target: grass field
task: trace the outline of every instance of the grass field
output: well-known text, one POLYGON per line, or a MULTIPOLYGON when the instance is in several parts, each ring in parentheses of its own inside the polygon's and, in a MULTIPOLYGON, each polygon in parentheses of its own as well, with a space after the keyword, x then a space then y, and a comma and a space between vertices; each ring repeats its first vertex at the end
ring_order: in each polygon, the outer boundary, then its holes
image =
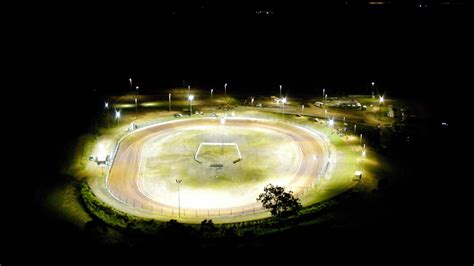
POLYGON ((289 182, 297 170, 301 160, 301 154, 298 146, 290 137, 272 130, 260 128, 251 128, 236 126, 227 126, 223 129, 211 126, 195 128, 191 127, 165 136, 161 135, 148 141, 142 153, 142 162, 139 185, 142 192, 157 201, 175 203, 177 190, 176 179, 182 179, 182 206, 191 206, 197 202, 193 197, 208 198, 210 205, 214 204, 212 195, 219 200, 219 206, 226 206, 225 202, 230 201, 234 204, 241 204, 254 203, 258 194, 266 184, 271 183, 284 185, 289 182), (240 162, 233 163, 239 158, 236 146, 202 146, 199 155, 199 163, 193 159, 200 143, 220 143, 222 139, 226 143, 237 143, 243 158, 240 162), (228 195, 222 197, 217 195, 228 195))

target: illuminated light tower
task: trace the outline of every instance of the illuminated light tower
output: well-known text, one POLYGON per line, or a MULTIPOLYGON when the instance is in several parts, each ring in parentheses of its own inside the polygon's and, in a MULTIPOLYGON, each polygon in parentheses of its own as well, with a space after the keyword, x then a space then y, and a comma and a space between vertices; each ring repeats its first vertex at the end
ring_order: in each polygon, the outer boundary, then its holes
POLYGON ((379 121, 381 118, 381 107, 384 101, 384 96, 379 96, 379 121))
POLYGON ((223 150, 224 145, 222 144, 224 144, 223 140, 224 130, 225 121, 225 117, 223 117, 220 119, 221 129, 221 140, 222 156, 222 160, 223 162, 224 148, 223 150))
POLYGON ((110 120, 108 112, 109 108, 109 104, 106 100, 104 104, 106 106, 104 107, 106 111, 106 116, 108 125, 108 129, 110 129, 110 120))
POLYGON ((133 99, 135 100, 136 114, 138 110, 138 105, 137 98, 133 99))
POLYGON ((227 87, 227 83, 224 84, 225 95, 225 99, 227 102, 226 89, 227 87))
POLYGON ((169 93, 169 112, 171 112, 171 93, 169 93))
POLYGON ((115 119, 117 120, 117 124, 121 123, 120 122, 121 112, 120 110, 115 110, 115 119))
POLYGON ((371 83, 372 87, 372 99, 374 99, 375 98, 374 94, 374 90, 375 82, 373 82, 371 83))
POLYGON ((180 184, 182 181, 182 179, 176 179, 176 183, 178 184, 178 217, 180 217, 180 184))
POLYGON ((129 78, 130 89, 133 90, 133 84, 132 86, 133 82, 132 84, 132 78, 129 78))
POLYGON ((286 97, 282 99, 282 103, 283 109, 282 116, 284 120, 285 110, 285 103, 287 102, 287 98, 286 97))
POLYGON ((280 100, 282 97, 282 85, 279 85, 280 93, 280 100))
POLYGON ((253 108, 254 98, 255 97, 252 97, 251 100, 251 105, 253 108))
POLYGON ((188 85, 188 98, 190 94, 190 85, 188 85))
POLYGON ((190 102, 190 116, 192 116, 192 102, 194 98, 194 95, 190 95, 189 94, 188 99, 190 102))
POLYGON ((324 100, 325 98, 325 94, 326 96, 325 92, 325 88, 323 88, 323 94, 322 99, 323 97, 323 102, 325 102, 324 100))

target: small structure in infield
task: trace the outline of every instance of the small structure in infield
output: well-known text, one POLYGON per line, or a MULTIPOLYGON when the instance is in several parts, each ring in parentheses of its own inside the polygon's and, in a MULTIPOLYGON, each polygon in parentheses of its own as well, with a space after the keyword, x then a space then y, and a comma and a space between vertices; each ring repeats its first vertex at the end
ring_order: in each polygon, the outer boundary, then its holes
MULTIPOLYGON (((194 160, 199 163, 201 163, 203 162, 199 160, 199 154, 203 146, 222 146, 222 147, 226 146, 230 146, 235 147, 235 149, 237 152, 237 157, 232 161, 234 164, 239 162, 242 160, 242 156, 239 147, 237 143, 218 143, 202 142, 204 143, 200 143, 194 157, 194 160)), ((223 167, 223 164, 211 164, 210 167, 223 167)))

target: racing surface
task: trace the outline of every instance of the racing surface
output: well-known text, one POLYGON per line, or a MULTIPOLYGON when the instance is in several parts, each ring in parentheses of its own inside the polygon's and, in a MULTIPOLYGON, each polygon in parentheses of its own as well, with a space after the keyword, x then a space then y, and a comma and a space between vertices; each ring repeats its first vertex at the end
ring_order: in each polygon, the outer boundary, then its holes
MULTIPOLYGON (((181 205, 178 211, 178 195, 176 195, 176 204, 161 202, 155 198, 145 195, 140 187, 140 169, 143 162, 142 152, 150 139, 173 133, 173 131, 179 132, 190 127, 198 127, 215 126, 218 121, 214 118, 179 120, 159 124, 138 130, 122 140, 117 151, 106 182, 107 189, 114 198, 126 204, 147 211, 175 215, 179 212, 184 216, 221 216, 253 213, 262 210, 261 204, 255 200, 258 194, 247 198, 237 206, 217 204, 212 198, 199 197, 199 193, 193 194, 198 205, 181 205)), ((315 134, 305 129, 286 124, 269 121, 243 118, 227 118, 226 127, 238 127, 257 128, 274 131, 285 135, 298 146, 301 153, 298 161, 298 165, 293 167, 293 173, 284 186, 298 195, 298 192, 313 186, 318 176, 327 162, 327 151, 322 140, 315 134)), ((233 198, 240 196, 233 194, 233 198)), ((260 191, 263 192, 263 186, 260 191)))

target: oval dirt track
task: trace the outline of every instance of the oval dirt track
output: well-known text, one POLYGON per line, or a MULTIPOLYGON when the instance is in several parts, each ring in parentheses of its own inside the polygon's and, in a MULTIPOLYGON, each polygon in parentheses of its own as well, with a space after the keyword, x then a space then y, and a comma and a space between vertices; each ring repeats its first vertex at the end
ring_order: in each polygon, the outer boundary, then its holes
MULTIPOLYGON (((179 120, 159 124, 136 131, 122 140, 118 148, 106 182, 107 189, 115 198, 122 202, 144 210, 166 214, 176 215, 179 207, 161 203, 153 200, 141 193, 137 183, 142 150, 144 145, 149 139, 171 131, 178 131, 190 126, 212 126, 217 123, 215 118, 179 120)), ((301 164, 291 181, 287 184, 296 194, 307 187, 311 187, 319 173, 327 161, 327 151, 321 139, 314 134, 296 126, 269 121, 246 118, 228 118, 225 125, 230 125, 250 127, 261 127, 282 133, 290 137, 300 148, 302 153, 301 164), (317 153, 319 160, 313 159, 317 153)), ((199 209, 181 209, 182 214, 196 216, 214 216, 241 215, 247 213, 251 213, 262 210, 260 203, 256 202, 224 209, 210 209, 205 206, 199 209)))

